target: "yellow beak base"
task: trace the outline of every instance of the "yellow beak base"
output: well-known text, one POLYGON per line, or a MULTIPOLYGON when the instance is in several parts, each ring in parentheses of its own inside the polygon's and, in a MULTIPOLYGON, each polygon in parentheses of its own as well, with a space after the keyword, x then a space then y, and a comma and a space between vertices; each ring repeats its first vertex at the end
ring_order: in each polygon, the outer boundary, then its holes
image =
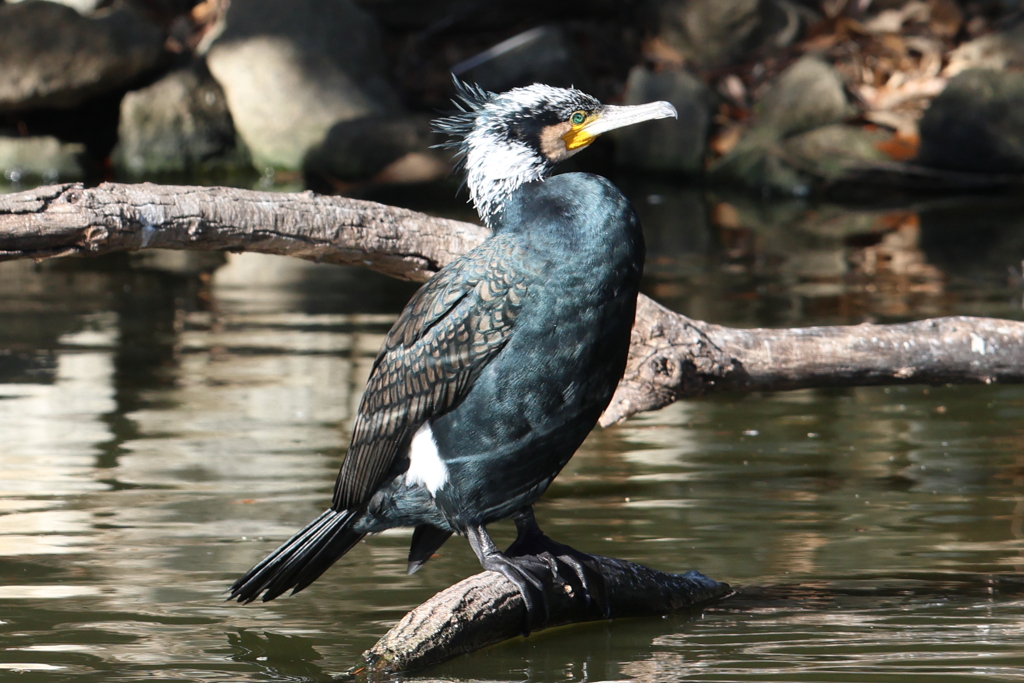
POLYGON ((589 145, 595 140, 597 136, 589 134, 583 127, 572 129, 565 133, 562 138, 568 151, 576 151, 589 145))

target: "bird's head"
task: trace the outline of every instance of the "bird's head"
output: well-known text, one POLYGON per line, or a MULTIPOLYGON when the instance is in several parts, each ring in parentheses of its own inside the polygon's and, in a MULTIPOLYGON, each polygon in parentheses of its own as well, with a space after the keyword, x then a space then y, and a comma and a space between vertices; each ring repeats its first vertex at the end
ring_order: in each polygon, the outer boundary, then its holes
POLYGON ((676 109, 666 101, 632 106, 605 106, 596 99, 578 90, 536 84, 496 94, 455 79, 456 105, 461 113, 434 120, 434 130, 450 137, 442 146, 452 148, 465 172, 471 200, 485 224, 489 225, 510 194, 523 184, 548 176, 556 164, 586 148, 600 135, 608 131, 644 121, 677 116, 676 109))

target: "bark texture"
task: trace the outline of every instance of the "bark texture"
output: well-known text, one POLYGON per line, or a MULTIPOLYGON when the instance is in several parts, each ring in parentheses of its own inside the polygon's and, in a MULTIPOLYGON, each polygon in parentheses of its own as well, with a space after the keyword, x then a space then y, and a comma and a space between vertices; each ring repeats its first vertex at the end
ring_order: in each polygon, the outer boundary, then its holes
POLYGON ((79 184, 48 186, 16 194, 0 195, 0 260, 27 258, 38 259, 75 255, 97 256, 108 253, 146 249, 249 251, 292 256, 320 262, 365 266, 398 278, 423 281, 445 264, 484 240, 489 232, 484 228, 371 202, 304 192, 297 194, 262 192, 232 188, 107 183, 86 190, 79 184))
POLYGON ((600 423, 609 425, 642 411, 657 409, 681 398, 719 391, 773 391, 803 388, 922 383, 1019 383, 1024 381, 1024 322, 965 316, 936 318, 901 324, 876 324, 778 329, 736 329, 694 320, 669 310, 646 297, 640 297, 627 370, 600 423))
MULTIPOLYGON (((56 185, 0 197, 0 260, 100 254, 149 248, 204 250, 253 251, 370 268, 399 278, 420 281, 488 237, 486 228, 365 201, 317 195, 260 192, 233 188, 107 184, 87 190, 80 185, 56 185)), ((922 383, 1018 383, 1024 381, 1024 322, 968 317, 940 318, 905 324, 772 329, 735 329, 690 319, 640 296, 627 372, 601 422, 606 426, 641 411, 657 409, 680 398, 718 391, 780 390, 811 387, 922 383)))
MULTIPOLYGON (((504 576, 495 572, 483 572, 470 577, 439 593, 410 612, 370 649, 363 653, 365 673, 373 677, 383 674, 402 672, 440 662, 521 635, 526 612, 519 590, 504 576)), ((696 609, 731 593, 730 587, 692 571, 681 575, 660 572, 644 566, 617 559, 593 556, 607 587, 612 618, 654 616, 690 608, 696 609)), ((581 604, 573 586, 556 579, 546 592, 550 603, 549 617, 541 628, 604 619, 597 606, 581 604)))
MULTIPOLYGON (((225 188, 105 184, 90 190, 78 185, 53 186, 0 197, 0 260, 101 254, 150 248, 204 250, 255 251, 371 268, 401 278, 421 281, 487 237, 485 228, 368 202, 313 194, 280 194, 225 188)), ((682 397, 729 390, 775 390, 805 387, 921 382, 1021 382, 1024 378, 1024 323, 981 318, 941 318, 900 325, 868 325, 790 329, 735 329, 693 320, 640 297, 627 371, 601 423, 613 423, 640 411, 656 409, 682 397)), ((374 676, 415 669, 513 637, 522 631, 526 612, 517 588, 501 575, 486 571, 445 590, 411 612, 364 655, 363 673, 374 676)), ((674 576, 612 558, 596 558, 607 585, 612 617, 653 615, 704 604, 728 594, 730 589, 694 572, 674 576)), ((556 577, 547 592, 552 607, 543 627, 603 618, 596 608, 574 598, 575 588, 556 577)))

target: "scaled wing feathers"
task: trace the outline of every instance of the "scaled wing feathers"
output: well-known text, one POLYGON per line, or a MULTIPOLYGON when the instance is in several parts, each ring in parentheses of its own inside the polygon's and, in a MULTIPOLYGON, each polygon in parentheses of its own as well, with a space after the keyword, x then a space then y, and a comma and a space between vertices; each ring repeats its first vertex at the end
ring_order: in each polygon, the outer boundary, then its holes
POLYGON ((509 242, 497 236, 444 269, 415 294, 391 330, 374 365, 356 418, 351 445, 336 482, 332 508, 338 511, 365 504, 388 476, 395 462, 423 421, 452 409, 469 388, 478 373, 500 352, 511 334, 526 288, 511 260, 517 258, 509 242))

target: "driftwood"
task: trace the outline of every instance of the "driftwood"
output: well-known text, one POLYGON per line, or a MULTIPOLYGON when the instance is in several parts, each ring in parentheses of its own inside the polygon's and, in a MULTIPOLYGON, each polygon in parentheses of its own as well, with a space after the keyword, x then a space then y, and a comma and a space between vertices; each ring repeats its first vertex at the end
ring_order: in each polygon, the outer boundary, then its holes
POLYGON ((443 265, 483 241, 488 233, 484 228, 376 203, 304 192, 299 194, 259 192, 230 188, 107 183, 87 190, 79 184, 49 186, 14 194, 0 195, 0 260, 37 259, 75 255, 93 256, 152 248, 179 250, 256 252, 292 256, 320 262, 364 266, 401 279, 423 281, 443 265))
MULTIPOLYGON (((366 665, 361 669, 370 677, 409 670, 437 663, 520 635, 525 616, 525 607, 518 589, 504 576, 495 572, 482 572, 466 579, 437 594, 410 612, 369 650, 362 654, 366 665)), ((688 609, 697 609, 730 594, 730 587, 695 572, 680 575, 668 574, 618 559, 592 556, 605 581, 612 618, 652 616, 688 609)), ((597 606, 581 604, 574 587, 556 579, 546 592, 550 602, 548 619, 541 625, 545 628, 606 618, 597 606)))
POLYGON ((1024 378, 1024 322, 964 316, 929 319, 905 324, 838 326, 779 329, 736 329, 688 319, 644 297, 640 298, 627 371, 601 421, 606 426, 641 411, 659 408, 681 398, 717 391, 754 390, 772 391, 802 388, 921 383, 1020 383, 1024 378))
MULTIPOLYGON (((486 238, 485 228, 370 202, 311 194, 282 194, 223 188, 104 184, 90 190, 78 185, 52 186, 0 197, 0 260, 102 254, 151 248, 201 250, 254 251, 340 264, 365 266, 396 277, 420 281, 486 238)), ((1024 382, 1024 323, 971 317, 941 318, 906 324, 821 327, 798 329, 735 329, 690 319, 640 297, 627 371, 601 423, 609 424, 685 397, 717 391, 768 390, 873 384, 1024 382)), ((447 589, 411 612, 367 654, 363 672, 372 675, 405 670, 440 661, 519 634, 524 608, 517 590, 499 574, 484 572, 447 589)), ((650 615, 703 604, 728 594, 729 588, 697 574, 671 575, 610 558, 595 558, 608 586, 612 616, 650 615)), ((556 580, 546 592, 553 607, 544 627, 601 618, 600 614, 571 596, 572 588, 556 580)))
MULTIPOLYGON (((100 254, 149 248, 201 250, 256 251, 340 264, 365 266, 399 278, 423 281, 439 268, 485 239, 488 233, 482 227, 364 201, 306 193, 285 194, 216 187, 105 184, 88 190, 79 185, 57 185, 0 197, 0 260, 100 254)), ((640 297, 628 370, 601 422, 606 426, 642 411, 657 409, 680 398, 718 391, 778 390, 811 387, 922 383, 1018 383, 1024 380, 1024 322, 968 317, 938 318, 909 324, 841 326, 794 329, 735 329, 693 320, 640 297)))

